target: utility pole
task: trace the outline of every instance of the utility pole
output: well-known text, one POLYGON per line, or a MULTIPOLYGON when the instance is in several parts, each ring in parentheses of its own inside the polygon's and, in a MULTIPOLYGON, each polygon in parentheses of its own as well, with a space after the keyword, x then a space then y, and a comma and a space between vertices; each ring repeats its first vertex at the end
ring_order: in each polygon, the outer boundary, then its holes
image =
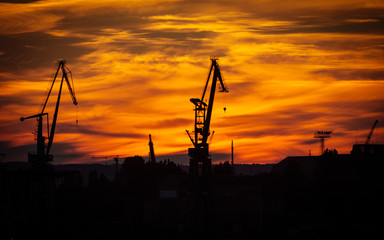
POLYGON ((234 150, 233 141, 232 139, 231 146, 231 164, 233 168, 234 166, 234 150))

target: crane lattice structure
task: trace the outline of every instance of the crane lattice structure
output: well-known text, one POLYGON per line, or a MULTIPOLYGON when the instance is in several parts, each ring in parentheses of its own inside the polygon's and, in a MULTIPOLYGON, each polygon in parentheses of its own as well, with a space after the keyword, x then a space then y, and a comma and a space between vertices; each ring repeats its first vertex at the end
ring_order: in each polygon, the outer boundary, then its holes
POLYGON ((211 66, 201 99, 197 98, 191 98, 190 100, 194 105, 195 118, 194 131, 194 137, 191 136, 188 130, 186 131, 194 147, 188 149, 188 154, 190 157, 189 173, 194 176, 202 175, 206 176, 211 174, 211 159, 209 153, 209 147, 207 141, 210 134, 210 126, 215 93, 216 91, 217 80, 219 80, 220 86, 221 87, 220 92, 228 92, 227 88, 224 85, 219 66, 216 58, 211 58, 211 66), (205 96, 207 89, 211 77, 212 75, 212 80, 210 94, 208 103, 204 102, 205 96))
POLYGON ((41 112, 37 114, 27 117, 21 117, 20 120, 22 121, 33 118, 36 118, 38 123, 37 126, 37 131, 33 134, 36 136, 35 140, 37 140, 37 153, 28 153, 28 161, 33 164, 42 165, 40 164, 45 164, 53 160, 53 155, 49 154, 52 146, 54 136, 58 113, 61 95, 63 83, 65 81, 67 85, 72 98, 72 101, 74 105, 78 104, 75 94, 73 83, 68 80, 68 75, 71 75, 71 71, 67 68, 65 64, 65 60, 60 60, 62 61, 58 61, 58 67, 53 80, 47 96, 43 105, 41 112), (48 113, 44 112, 46 107, 54 85, 57 77, 60 70, 61 70, 62 74, 60 86, 57 98, 56 106, 51 125, 51 128, 49 128, 49 122, 48 113), (47 137, 43 136, 43 119, 44 115, 47 119, 47 137), (45 143, 48 138, 47 146, 45 146, 45 143))

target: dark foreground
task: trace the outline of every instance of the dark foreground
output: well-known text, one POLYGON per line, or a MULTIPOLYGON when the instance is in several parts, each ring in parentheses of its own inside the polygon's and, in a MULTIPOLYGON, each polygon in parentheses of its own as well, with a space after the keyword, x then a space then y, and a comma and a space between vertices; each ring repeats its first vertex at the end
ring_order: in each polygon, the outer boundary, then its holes
POLYGON ((81 239, 323 239, 331 237, 359 237, 364 238, 382 235, 381 219, 384 212, 384 198, 383 171, 384 159, 382 155, 341 155, 329 153, 323 156, 311 157, 294 157, 288 158, 275 165, 269 173, 264 173, 253 176, 233 176, 230 167, 225 165, 215 169, 211 177, 192 178, 172 162, 146 163, 139 157, 127 158, 112 181, 96 171, 91 171, 86 184, 79 171, 60 171, 51 167, 37 170, 33 168, 8 170, 6 164, 1 164, 0 175, 0 239, 81 239))

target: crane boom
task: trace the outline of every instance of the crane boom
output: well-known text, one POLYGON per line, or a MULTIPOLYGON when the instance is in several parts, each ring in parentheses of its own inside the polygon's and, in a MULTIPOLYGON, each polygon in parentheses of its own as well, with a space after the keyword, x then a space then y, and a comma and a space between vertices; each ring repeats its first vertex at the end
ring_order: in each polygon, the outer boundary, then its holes
POLYGON ((61 67, 63 73, 63 77, 64 77, 67 84, 68 89, 69 91, 74 105, 77 105, 78 103, 76 98, 75 95, 74 89, 72 88, 70 83, 68 79, 68 75, 66 71, 67 69, 70 74, 71 74, 71 71, 67 68, 65 64, 64 63, 66 62, 60 61, 62 62, 61 67))
POLYGON ((51 132, 48 138, 48 142, 46 150, 46 155, 48 155, 50 151, 53 141, 55 130, 57 120, 59 105, 61 97, 62 88, 63 82, 63 78, 60 85, 60 87, 59 92, 57 100, 54 114, 51 126, 51 132))
MULTIPOLYGON (((216 61, 218 59, 211 59, 212 61, 211 69, 210 74, 212 70, 213 67, 214 69, 214 73, 212 81, 211 89, 208 107, 203 131, 203 135, 202 144, 206 144, 208 136, 210 135, 209 131, 210 129, 210 125, 214 100, 215 93, 216 91, 217 80, 218 78, 222 89, 221 92, 228 92, 226 88, 223 83, 223 81, 221 75, 220 69, 216 61)), ((203 98, 202 97, 201 102, 203 102, 203 98)))
POLYGON ((375 120, 375 121, 368 136, 367 137, 365 144, 369 144, 371 137, 376 126, 378 122, 378 120, 375 120))

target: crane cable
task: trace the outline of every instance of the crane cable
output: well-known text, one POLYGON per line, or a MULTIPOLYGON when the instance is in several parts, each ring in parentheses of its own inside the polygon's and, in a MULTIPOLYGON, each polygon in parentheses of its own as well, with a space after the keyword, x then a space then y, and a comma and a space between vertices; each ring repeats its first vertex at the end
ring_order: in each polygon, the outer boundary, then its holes
POLYGON ((41 100, 41 102, 38 112, 41 112, 43 108, 45 102, 48 96, 50 88, 51 87, 54 80, 54 78, 50 78, 50 79, 47 84, 46 91, 47 92, 43 93, 41 100))
MULTIPOLYGON (((72 89, 74 96, 75 94, 75 89, 73 79, 71 70, 65 65, 64 65, 66 69, 67 69, 69 74, 70 74, 70 77, 72 85, 72 89)), ((76 105, 76 127, 78 124, 78 105, 76 105)))
POLYGON ((222 92, 218 91, 221 93, 220 96, 221 99, 220 100, 223 107, 223 112, 226 113, 228 102, 228 95, 227 97, 228 92, 222 92))

